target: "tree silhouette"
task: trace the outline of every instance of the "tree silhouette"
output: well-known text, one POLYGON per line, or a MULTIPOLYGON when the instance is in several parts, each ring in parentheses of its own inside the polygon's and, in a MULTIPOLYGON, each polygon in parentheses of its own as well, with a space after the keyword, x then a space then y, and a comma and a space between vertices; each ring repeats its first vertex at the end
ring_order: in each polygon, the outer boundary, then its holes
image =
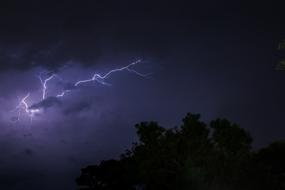
MULTIPOLYGON (((277 70, 285 70, 285 59, 284 58, 280 60, 276 67, 277 70)), ((285 48, 285 39, 281 41, 278 46, 278 50, 284 50, 285 48)))
POLYGON ((106 190, 121 189, 130 190, 134 189, 153 190, 169 190, 173 189, 177 190, 191 189, 196 190, 251 189, 284 189, 285 157, 285 142, 272 143, 269 147, 264 148, 257 152, 252 152, 251 147, 252 139, 250 134, 236 124, 232 123, 225 119, 218 119, 214 120, 208 125, 200 120, 200 115, 188 113, 182 121, 181 127, 170 129, 165 129, 155 122, 143 122, 136 125, 137 133, 139 141, 123 154, 119 160, 111 160, 103 161, 99 164, 81 169, 81 176, 77 179, 77 183, 80 189, 87 189, 106 190))
POLYGON ((271 144, 267 147, 262 149, 254 155, 254 160, 256 167, 255 173, 256 179, 258 186, 259 189, 269 189, 284 190, 285 188, 285 162, 284 164, 285 156, 285 141, 278 141, 280 142, 275 142, 271 144))

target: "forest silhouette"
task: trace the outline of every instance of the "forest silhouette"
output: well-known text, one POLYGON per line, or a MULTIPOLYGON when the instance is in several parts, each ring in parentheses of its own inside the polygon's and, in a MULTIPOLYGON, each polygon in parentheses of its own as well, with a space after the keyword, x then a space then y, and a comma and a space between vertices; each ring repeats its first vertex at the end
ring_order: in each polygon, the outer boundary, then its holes
POLYGON ((239 127, 240 126, 225 119, 217 119, 212 121, 208 124, 200 120, 200 115, 188 113, 184 119, 181 126, 176 128, 168 129, 162 127, 156 122, 143 122, 136 125, 138 138, 138 142, 133 144, 131 148, 121 155, 119 159, 105 160, 96 165, 87 166, 86 168, 81 169, 81 174, 76 180, 79 189, 110 190, 120 189, 129 190, 194 190, 247 190, 252 189, 265 190, 285 190, 285 141, 277 141, 264 148, 257 150, 252 150, 252 137, 247 131, 239 127))

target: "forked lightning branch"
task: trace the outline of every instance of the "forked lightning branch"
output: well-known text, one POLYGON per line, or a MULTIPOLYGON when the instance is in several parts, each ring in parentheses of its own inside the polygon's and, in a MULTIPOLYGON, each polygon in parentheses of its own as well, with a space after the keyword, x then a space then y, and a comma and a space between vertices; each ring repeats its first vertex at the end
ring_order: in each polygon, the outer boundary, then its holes
MULTIPOLYGON (((143 74, 139 72, 134 69, 135 65, 136 65, 142 61, 140 60, 136 60, 138 61, 133 62, 126 66, 110 70, 110 71, 105 74, 94 73, 92 77, 86 79, 78 80, 71 85, 75 88, 86 83, 96 82, 103 85, 107 85, 110 86, 111 84, 105 81, 112 75, 112 74, 125 71, 129 72, 144 78, 148 76, 148 74, 143 74)), ((29 91, 20 101, 18 105, 17 104, 16 109, 18 112, 18 116, 17 120, 19 120, 19 117, 22 112, 24 113, 32 119, 35 115, 41 111, 41 109, 32 107, 33 104, 28 105, 28 100, 30 97, 31 93, 29 91)), ((48 96, 49 89, 48 88, 48 83, 52 80, 53 80, 60 77, 56 74, 51 74, 51 75, 44 79, 40 75, 39 77, 41 84, 41 93, 42 93, 40 102, 45 100, 48 96)), ((68 90, 63 90, 59 93, 52 97, 57 98, 62 98, 68 93, 72 90, 70 89, 66 89, 68 90)))

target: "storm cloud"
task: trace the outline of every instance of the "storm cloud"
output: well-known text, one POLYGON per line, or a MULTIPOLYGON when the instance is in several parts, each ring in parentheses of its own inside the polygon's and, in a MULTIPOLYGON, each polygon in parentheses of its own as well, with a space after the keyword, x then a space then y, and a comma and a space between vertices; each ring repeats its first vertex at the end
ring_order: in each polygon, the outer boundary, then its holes
POLYGON ((61 105, 61 102, 59 98, 55 97, 47 97, 47 98, 41 101, 30 106, 29 109, 46 109, 56 105, 58 106, 61 105))
POLYGON ((72 1, 41 1, 8 1, 0 9, 0 80, 0 189, 33 189, 37 190, 76 189, 74 179, 78 176, 81 168, 98 162, 103 159, 116 158, 137 139, 134 124, 143 121, 159 121, 161 126, 170 127, 179 126, 183 117, 187 112, 200 113, 203 120, 208 121, 217 117, 225 117, 251 132, 255 140, 254 146, 259 147, 276 139, 284 138, 284 123, 285 103, 284 72, 277 72, 274 68, 280 57, 276 49, 280 41, 284 36, 284 6, 254 1, 248 2, 244 5, 240 2, 218 1, 197 2, 183 1, 179 2, 153 1, 72 1), (117 73, 105 80, 113 86, 106 86, 94 81, 75 88, 74 83, 79 80, 89 79, 96 73, 103 74, 114 68, 124 66, 139 59, 144 60, 134 68, 143 73, 153 73, 149 78, 143 78, 128 72, 117 73), (49 76, 56 73, 59 77, 47 83, 47 98, 42 101, 42 85, 38 77, 42 72, 49 76), (27 104, 30 109, 42 109, 41 113, 31 118, 23 108, 19 112, 16 108, 20 102, 28 93, 27 104), (71 91, 61 99, 55 96, 65 90, 71 91))

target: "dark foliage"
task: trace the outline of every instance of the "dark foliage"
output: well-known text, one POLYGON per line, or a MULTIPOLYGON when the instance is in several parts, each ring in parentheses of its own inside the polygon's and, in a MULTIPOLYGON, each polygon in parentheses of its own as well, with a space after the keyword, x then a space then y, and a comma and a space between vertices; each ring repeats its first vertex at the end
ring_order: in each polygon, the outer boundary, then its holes
POLYGON ((132 190, 138 189, 149 190, 182 190, 186 189, 201 190, 208 189, 212 190, 265 189, 270 189, 281 190, 285 189, 285 142, 276 142, 256 152, 251 150, 252 139, 249 133, 235 124, 231 123, 225 119, 218 119, 211 122, 209 126, 200 120, 200 115, 188 113, 183 120, 182 125, 178 128, 170 129, 166 129, 160 126, 155 122, 143 122, 136 125, 139 142, 134 144, 130 150, 127 150, 125 154, 121 155, 121 159, 104 161, 97 165, 81 169, 81 176, 77 179, 77 183, 80 189, 113 190, 117 189, 132 190))

